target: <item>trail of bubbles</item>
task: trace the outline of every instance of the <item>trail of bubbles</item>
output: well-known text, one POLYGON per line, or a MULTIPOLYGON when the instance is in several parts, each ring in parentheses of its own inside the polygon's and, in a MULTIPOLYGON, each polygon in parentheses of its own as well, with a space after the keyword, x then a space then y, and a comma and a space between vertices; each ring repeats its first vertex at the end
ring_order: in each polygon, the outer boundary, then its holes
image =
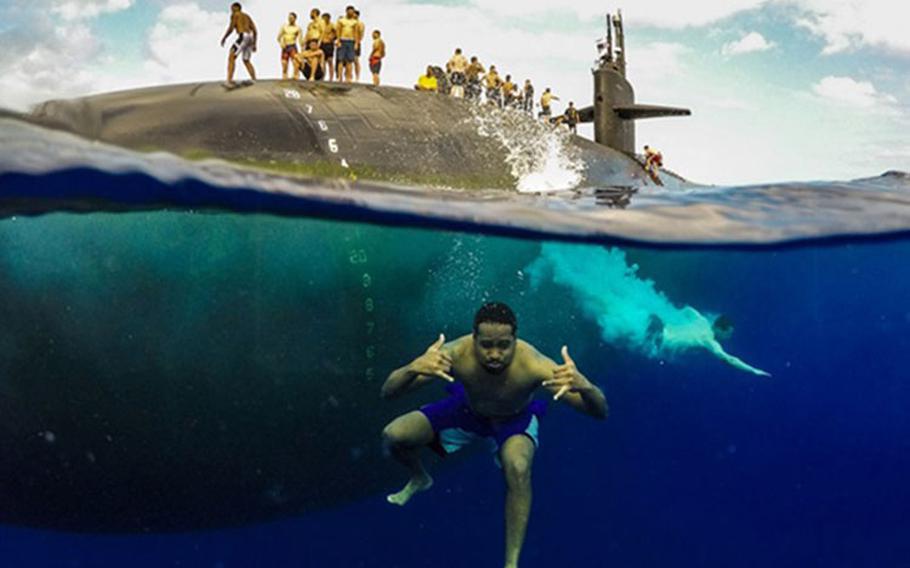
POLYGON ((481 136, 494 137, 506 150, 506 161, 516 182, 516 187, 521 192, 535 192, 573 189, 581 184, 586 165, 577 148, 571 144, 571 135, 566 129, 556 128, 544 122, 527 119, 526 115, 520 111, 509 109, 502 110, 475 104, 472 108, 472 120, 481 136))
POLYGON ((569 288, 585 313, 597 322, 604 340, 641 353, 650 357, 670 357, 690 350, 703 349, 735 368, 758 375, 768 376, 767 372, 760 370, 725 352, 715 335, 714 318, 707 317, 691 306, 677 307, 661 291, 657 290, 653 281, 637 276, 638 266, 628 264, 625 253, 621 249, 548 243, 544 243, 539 257, 527 267, 526 272, 530 276, 532 288, 536 288, 548 277, 558 284, 569 288))

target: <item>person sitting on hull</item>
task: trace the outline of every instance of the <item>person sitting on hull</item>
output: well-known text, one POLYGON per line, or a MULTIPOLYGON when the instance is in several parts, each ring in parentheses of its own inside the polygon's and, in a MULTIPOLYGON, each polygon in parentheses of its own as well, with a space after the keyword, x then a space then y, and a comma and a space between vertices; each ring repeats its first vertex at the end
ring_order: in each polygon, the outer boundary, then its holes
POLYGON ((427 66, 426 73, 420 76, 415 86, 415 89, 421 91, 438 92, 438 82, 431 66, 427 66))
POLYGON ((252 54, 257 48, 258 31, 251 17, 242 11, 242 6, 238 1, 231 5, 231 15, 229 25, 220 42, 223 47, 227 38, 233 30, 237 32, 237 38, 230 48, 228 58, 226 87, 236 86, 233 80, 236 58, 240 55, 252 81, 256 81, 256 73, 251 61, 252 54))
POLYGON ((448 397, 395 418, 383 430, 383 440, 392 457, 407 468, 411 477, 402 490, 386 497, 391 504, 404 505, 417 493, 429 489, 434 482, 423 466, 419 454, 421 448, 429 447, 444 457, 477 440, 487 440, 495 451, 494 458, 503 471, 506 488, 505 521, 505 568, 517 568, 530 512, 532 494, 531 468, 538 443, 539 421, 545 410, 546 402, 532 399, 538 389, 546 389, 552 399, 564 402, 576 410, 601 420, 607 417, 609 407, 602 391, 580 372, 564 345, 561 351, 563 361, 559 364, 542 354, 532 345, 517 338, 516 316, 506 304, 492 302, 483 305, 475 314, 472 333, 446 343, 443 335, 416 359, 391 373, 381 388, 381 397, 389 400, 438 380, 447 382, 448 397))
MULTIPOLYGON (((278 41, 281 48, 281 56, 282 78, 284 80, 288 79, 288 67, 290 62, 294 59, 298 52, 297 45, 300 40, 302 30, 297 24, 297 14, 291 11, 288 16, 288 22, 280 28, 278 36, 278 41)), ((295 70, 293 78, 297 80, 298 76, 295 70)))
POLYGON ((303 78, 313 81, 324 79, 324 51, 320 48, 318 39, 309 39, 306 48, 295 57, 295 78, 302 69, 303 78))

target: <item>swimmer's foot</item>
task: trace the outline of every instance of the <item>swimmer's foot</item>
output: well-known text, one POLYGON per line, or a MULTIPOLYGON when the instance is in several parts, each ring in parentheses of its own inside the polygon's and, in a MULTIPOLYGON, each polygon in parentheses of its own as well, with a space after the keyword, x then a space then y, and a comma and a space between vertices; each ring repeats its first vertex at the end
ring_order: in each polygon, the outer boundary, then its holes
POLYGON ((404 488, 400 491, 386 496, 389 503, 401 506, 405 505, 416 493, 428 490, 433 484, 433 478, 427 474, 411 478, 404 488))

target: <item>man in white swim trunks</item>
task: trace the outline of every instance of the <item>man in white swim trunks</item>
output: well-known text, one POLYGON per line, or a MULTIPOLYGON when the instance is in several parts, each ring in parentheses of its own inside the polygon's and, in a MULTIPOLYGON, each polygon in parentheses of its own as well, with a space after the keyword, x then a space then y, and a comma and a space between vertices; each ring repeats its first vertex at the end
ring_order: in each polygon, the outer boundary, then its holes
POLYGON ((258 33, 255 25, 250 16, 242 11, 242 5, 238 2, 231 4, 231 19, 227 30, 221 40, 222 47, 232 31, 236 31, 238 35, 228 54, 227 86, 234 86, 233 77, 237 55, 240 54, 251 79, 256 80, 255 70, 250 60, 252 55, 256 50, 258 33))

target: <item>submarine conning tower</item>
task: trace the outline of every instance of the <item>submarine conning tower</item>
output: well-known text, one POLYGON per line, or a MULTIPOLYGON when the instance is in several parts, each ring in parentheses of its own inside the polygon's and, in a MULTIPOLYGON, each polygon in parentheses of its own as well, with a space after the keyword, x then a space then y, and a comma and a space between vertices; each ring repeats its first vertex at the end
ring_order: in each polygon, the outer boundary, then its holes
POLYGON ((592 70, 594 79, 594 97, 593 106, 580 110, 583 122, 594 122, 595 141, 630 155, 634 155, 636 146, 634 121, 638 119, 668 116, 687 116, 691 114, 690 109, 653 105, 641 105, 635 103, 634 89, 626 77, 626 52, 622 16, 621 12, 617 11, 616 15, 606 14, 606 36, 597 42, 599 57, 592 70))

